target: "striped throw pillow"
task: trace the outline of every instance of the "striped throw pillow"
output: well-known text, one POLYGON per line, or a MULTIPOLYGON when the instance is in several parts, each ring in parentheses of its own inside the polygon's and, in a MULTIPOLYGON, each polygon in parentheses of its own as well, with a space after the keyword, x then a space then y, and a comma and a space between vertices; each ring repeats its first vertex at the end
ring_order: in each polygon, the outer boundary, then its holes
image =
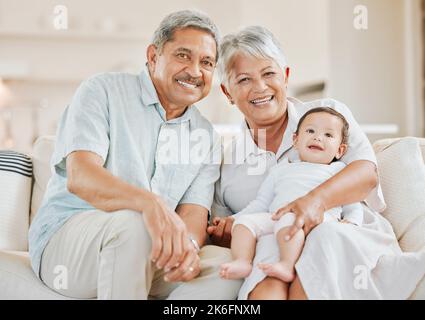
POLYGON ((0 151, 0 249, 7 250, 28 251, 28 245, 29 211, 30 206, 32 175, 32 163, 31 158, 23 154, 12 151, 0 151))

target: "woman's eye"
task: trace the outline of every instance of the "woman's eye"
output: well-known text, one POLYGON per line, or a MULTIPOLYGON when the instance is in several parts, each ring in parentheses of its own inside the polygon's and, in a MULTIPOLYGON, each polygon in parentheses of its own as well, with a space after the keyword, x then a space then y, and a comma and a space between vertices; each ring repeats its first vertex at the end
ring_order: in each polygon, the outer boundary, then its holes
POLYGON ((248 78, 243 78, 238 81, 239 84, 245 82, 246 82, 250 79, 248 78))
POLYGON ((207 60, 206 60, 202 62, 205 66, 212 68, 214 66, 213 63, 207 60))
POLYGON ((275 76, 275 72, 270 71, 270 72, 265 73, 264 76, 269 77, 273 76, 274 74, 275 76))

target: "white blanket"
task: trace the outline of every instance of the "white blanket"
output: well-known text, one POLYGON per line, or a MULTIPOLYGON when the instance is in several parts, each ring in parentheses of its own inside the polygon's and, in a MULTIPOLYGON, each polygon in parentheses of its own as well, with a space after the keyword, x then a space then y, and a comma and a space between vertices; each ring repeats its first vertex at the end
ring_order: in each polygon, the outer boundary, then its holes
MULTIPOLYGON (((301 256, 296 265, 296 270, 305 291, 309 299, 407 299, 413 292, 425 273, 425 251, 417 253, 402 253, 390 223, 378 213, 371 210, 364 204, 364 223, 362 227, 334 222, 323 223, 312 230, 308 236, 301 256)), ((265 278, 265 274, 256 266, 260 262, 274 262, 279 260, 279 251, 273 234, 259 238, 252 274, 244 282, 239 293, 239 300, 247 299, 248 294, 259 282, 265 278)))

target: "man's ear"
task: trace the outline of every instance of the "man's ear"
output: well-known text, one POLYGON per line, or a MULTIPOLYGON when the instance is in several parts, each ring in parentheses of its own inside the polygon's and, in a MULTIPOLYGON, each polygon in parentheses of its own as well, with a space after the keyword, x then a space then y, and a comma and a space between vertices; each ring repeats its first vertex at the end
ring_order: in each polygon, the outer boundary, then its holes
POLYGON ((222 84, 220 84, 220 87, 222 91, 226 96, 232 105, 233 103, 234 105, 234 102, 226 87, 222 84))
POLYGON ((147 54, 146 52, 147 58, 147 60, 149 68, 150 69, 154 68, 155 65, 157 60, 158 51, 156 46, 152 44, 150 44, 147 49, 147 54))
POLYGON ((335 154, 335 158, 339 160, 345 153, 346 152, 348 147, 347 144, 343 143, 341 143, 339 147, 336 156, 335 154))

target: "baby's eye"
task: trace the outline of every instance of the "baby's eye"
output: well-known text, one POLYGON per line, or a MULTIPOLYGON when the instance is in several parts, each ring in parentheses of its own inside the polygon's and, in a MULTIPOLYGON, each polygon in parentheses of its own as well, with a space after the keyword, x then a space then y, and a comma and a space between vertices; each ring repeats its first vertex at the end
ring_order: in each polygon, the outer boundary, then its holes
POLYGON ((312 134, 314 133, 314 130, 312 129, 307 129, 306 132, 312 134))
POLYGON ((325 136, 329 138, 332 138, 334 136, 332 134, 328 133, 326 133, 325 136))

